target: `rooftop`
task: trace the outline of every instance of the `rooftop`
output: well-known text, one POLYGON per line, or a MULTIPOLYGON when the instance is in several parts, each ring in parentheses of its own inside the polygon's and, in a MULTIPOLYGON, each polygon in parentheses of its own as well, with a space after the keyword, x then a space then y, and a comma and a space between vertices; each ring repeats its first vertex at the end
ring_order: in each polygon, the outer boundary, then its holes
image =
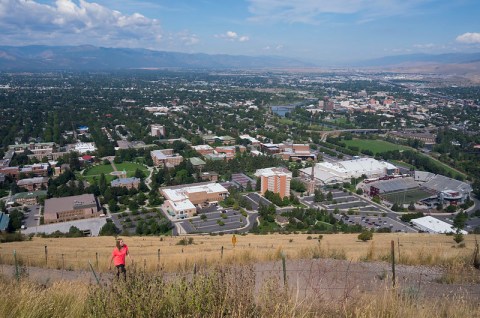
POLYGON ((44 214, 53 214, 66 211, 69 211, 80 208, 97 206, 97 202, 93 194, 84 194, 82 195, 65 197, 61 198, 54 198, 45 200, 44 214))
MULTIPOLYGON (((431 216, 425 216, 425 217, 414 219, 411 220, 412 223, 418 226, 425 228, 429 230, 429 232, 438 233, 452 233, 456 231, 456 230, 452 225, 435 218, 431 216)), ((463 235, 464 234, 469 234, 465 231, 461 231, 463 235)))

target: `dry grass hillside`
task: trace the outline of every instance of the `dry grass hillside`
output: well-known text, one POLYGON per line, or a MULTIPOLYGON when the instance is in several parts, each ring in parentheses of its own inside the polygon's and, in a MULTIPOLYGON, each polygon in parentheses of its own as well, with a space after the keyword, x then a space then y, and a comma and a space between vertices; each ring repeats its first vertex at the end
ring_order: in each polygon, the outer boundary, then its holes
POLYGON ((237 236, 236 248, 232 246, 232 235, 215 236, 163 237, 124 237, 137 266, 128 266, 128 275, 126 281, 108 273, 108 261, 114 245, 114 237, 44 239, 35 237, 31 241, 0 244, 0 264, 12 264, 15 250, 21 274, 15 277, 13 265, 1 265, 0 288, 8 293, 10 301, 0 302, 0 317, 253 317, 480 317, 478 298, 480 294, 479 272, 471 264, 476 242, 474 236, 466 236, 466 241, 460 245, 455 243, 452 236, 420 234, 374 234, 373 241, 361 242, 352 234, 323 235, 292 235, 255 235, 237 236), (393 240, 397 262, 396 279, 392 276, 390 249, 393 240), (100 273, 100 284, 96 283, 91 272, 73 270, 87 268, 89 261, 100 273), (280 260, 282 254, 286 255, 286 262, 280 260))
MULTIPOLYGON (((132 258, 137 265, 149 270, 155 270, 160 267, 167 271, 175 271, 180 267, 189 266, 194 263, 211 264, 242 264, 265 261, 278 260, 282 252, 290 259, 332 258, 359 261, 390 260, 391 240, 395 242, 395 253, 398 263, 409 265, 450 265, 460 262, 468 262, 472 257, 475 245, 475 238, 472 234, 465 237, 465 244, 459 245, 454 242, 452 236, 423 234, 374 234, 372 241, 364 242, 358 240, 356 234, 339 234, 323 235, 321 239, 316 235, 299 234, 293 235, 237 235, 236 248, 232 244, 232 235, 214 236, 164 237, 125 237, 124 241, 129 247, 132 258), (182 241, 188 245, 179 245, 182 241), (192 244, 188 244, 189 239, 192 244)), ((30 241, 0 244, 0 263, 13 264, 13 250, 17 252, 17 259, 23 264, 30 266, 73 270, 78 269, 88 269, 88 260, 100 271, 107 271, 110 257, 115 241, 113 237, 63 238, 51 238, 45 239, 35 237, 30 241), (47 246, 47 261, 45 255, 45 246, 47 246)))

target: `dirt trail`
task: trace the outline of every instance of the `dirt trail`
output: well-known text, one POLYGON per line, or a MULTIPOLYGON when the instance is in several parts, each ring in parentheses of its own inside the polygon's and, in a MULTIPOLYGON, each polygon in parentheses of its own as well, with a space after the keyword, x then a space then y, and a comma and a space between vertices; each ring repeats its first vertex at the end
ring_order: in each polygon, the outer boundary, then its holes
MULTIPOLYGON (((374 293, 392 288, 392 277, 391 264, 383 262, 352 262, 345 260, 323 259, 313 259, 309 260, 286 260, 286 270, 287 286, 293 293, 302 298, 312 296, 335 300, 348 298, 356 295, 374 293)), ((440 283, 445 276, 444 270, 436 267, 396 265, 396 287, 398 291, 412 297, 431 297, 438 298, 450 296, 480 298, 480 283, 456 283, 450 284, 440 283)), ((22 270, 26 277, 36 282, 47 285, 59 280, 80 281, 87 283, 96 284, 96 279, 91 271, 71 271, 30 267, 22 270)), ((265 281, 272 279, 277 280, 280 284, 284 284, 284 274, 282 261, 255 263, 253 269, 257 290, 261 287, 265 281)), ((7 277, 15 278, 15 267, 10 265, 1 265, 0 273, 7 277)), ((112 273, 96 273, 102 283, 108 283, 114 277, 112 273)), ((165 277, 169 278, 178 277, 178 273, 166 274, 165 277)), ((180 274, 192 278, 192 273, 180 274)), ((202 267, 200 263, 197 270, 201 271, 202 267)), ((473 274, 480 275, 480 271, 473 274)))

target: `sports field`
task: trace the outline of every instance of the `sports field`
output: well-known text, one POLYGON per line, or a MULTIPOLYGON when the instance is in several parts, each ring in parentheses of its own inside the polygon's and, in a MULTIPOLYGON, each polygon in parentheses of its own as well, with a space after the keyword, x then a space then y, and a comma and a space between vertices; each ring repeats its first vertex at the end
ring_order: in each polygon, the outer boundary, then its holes
POLYGON ((348 146, 355 146, 360 148, 360 150, 370 150, 375 154, 388 151, 399 150, 406 150, 412 148, 395 144, 381 140, 354 139, 352 140, 342 140, 348 146))
POLYGON ((391 193, 381 195, 384 199, 390 202, 400 204, 408 204, 411 202, 416 202, 422 199, 432 196, 432 193, 420 188, 414 188, 416 189, 411 189, 404 191, 393 192, 391 193))

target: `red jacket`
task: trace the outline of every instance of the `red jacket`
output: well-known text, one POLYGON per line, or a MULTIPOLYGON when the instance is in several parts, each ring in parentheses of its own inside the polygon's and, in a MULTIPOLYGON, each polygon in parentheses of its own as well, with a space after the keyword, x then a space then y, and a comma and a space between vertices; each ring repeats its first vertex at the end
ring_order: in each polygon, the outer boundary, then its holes
POLYGON ((125 265, 125 260, 126 256, 128 253, 128 248, 126 244, 124 244, 122 248, 119 250, 115 247, 112 253, 112 255, 115 267, 116 266, 121 265, 125 265))

